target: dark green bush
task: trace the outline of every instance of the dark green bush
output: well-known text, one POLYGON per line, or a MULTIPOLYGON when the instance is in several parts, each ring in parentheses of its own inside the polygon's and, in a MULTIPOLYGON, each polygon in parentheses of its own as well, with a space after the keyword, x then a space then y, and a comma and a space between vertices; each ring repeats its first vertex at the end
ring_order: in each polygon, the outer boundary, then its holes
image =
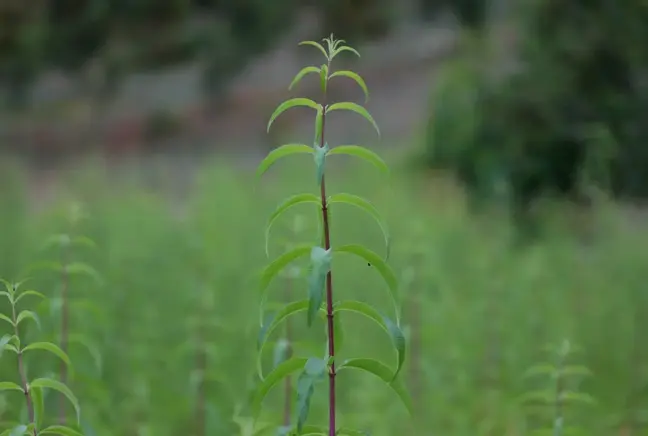
POLYGON ((457 71, 458 65, 449 67, 450 83, 443 79, 432 100, 433 114, 426 139, 428 164, 452 169, 476 196, 483 198, 504 180, 514 211, 525 211, 534 200, 546 194, 581 199, 583 184, 595 184, 617 196, 644 197, 648 194, 648 155, 645 144, 648 139, 648 129, 644 120, 648 103, 648 90, 642 75, 648 68, 648 52, 639 48, 648 38, 648 28, 639 24, 648 20, 648 7, 628 2, 564 2, 544 0, 519 13, 520 43, 514 72, 492 74, 488 80, 476 80, 457 71), (477 94, 468 103, 464 96, 477 94))

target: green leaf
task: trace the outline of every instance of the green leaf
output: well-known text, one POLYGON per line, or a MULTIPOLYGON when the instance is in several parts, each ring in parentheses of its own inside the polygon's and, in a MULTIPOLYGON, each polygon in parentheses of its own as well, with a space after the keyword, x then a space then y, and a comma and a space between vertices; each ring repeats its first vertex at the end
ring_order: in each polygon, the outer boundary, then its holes
POLYGON ((44 300, 47 298, 43 295, 43 294, 33 290, 25 290, 27 291, 20 292, 20 293, 16 298, 14 303, 18 303, 22 298, 29 296, 35 296, 44 300))
MULTIPOLYGON (((325 436, 329 435, 328 428, 322 426, 310 425, 304 425, 301 432, 299 436, 317 436, 321 435, 325 436)), ((336 436, 367 436, 366 432, 345 428, 339 428, 336 433, 336 436)), ((287 435, 290 436, 295 436, 297 430, 295 426, 289 427, 287 435)))
POLYGON ((1 357, 5 348, 9 343, 12 339, 13 336, 11 335, 3 335, 0 339, 0 357, 1 357))
POLYGON ((4 436, 5 434, 8 436, 22 436, 26 434, 28 434, 28 426, 24 425, 21 424, 9 430, 6 430, 2 435, 4 436))
POLYGON ((348 110, 356 113, 362 116, 371 123, 380 137, 380 132, 379 128, 377 124, 369 112, 363 107, 355 103, 351 102, 338 102, 326 107, 326 113, 328 113, 337 110, 348 110))
POLYGON ((323 147, 317 146, 314 148, 315 152, 314 154, 314 158, 316 166, 316 178, 318 187, 320 187, 324 176, 326 155, 329 149, 328 143, 325 143, 323 147))
POLYGON ((371 215, 378 224, 382 232, 386 247, 386 251, 385 260, 388 260, 391 249, 391 242, 388 227, 378 211, 370 202, 359 196, 345 193, 338 193, 329 197, 328 204, 341 203, 348 204, 359 208, 371 215))
POLYGON ((42 424, 44 417, 44 393, 42 389, 38 388, 31 387, 30 390, 34 412, 34 417, 36 425, 40 428, 42 424))
POLYGON ((303 41, 299 43, 300 47, 302 45, 308 45, 316 47, 317 49, 321 51, 324 56, 328 59, 329 59, 329 55, 328 54, 322 45, 314 41, 303 41))
POLYGON ((324 64, 323 64, 320 70, 320 79, 321 89, 325 96, 326 95, 328 79, 329 77, 329 72, 328 65, 324 64))
POLYGON ((72 238, 72 243, 73 245, 82 246, 93 249, 97 248, 97 246, 95 242, 91 239, 85 236, 76 236, 72 238))
POLYGON ((71 334, 68 338, 68 344, 76 344, 86 349, 86 350, 92 358, 94 365, 98 372, 102 372, 102 366, 103 362, 101 353, 99 349, 91 344, 92 343, 80 334, 71 334))
POLYGON ((255 419, 258 417, 263 401, 273 387, 277 385, 282 380, 293 373, 302 369, 305 365, 308 359, 299 357, 293 357, 279 365, 272 370, 264 380, 260 383, 255 392, 252 399, 251 406, 252 414, 255 419))
POLYGON ((320 73, 320 69, 316 67, 312 66, 308 66, 306 67, 305 67, 297 73, 290 84, 288 89, 290 90, 299 83, 304 76, 310 73, 315 73, 319 74, 320 73))
POLYGON ((308 107, 316 110, 322 106, 312 100, 307 98, 298 97, 286 101, 280 104, 271 116, 267 126, 267 131, 269 132, 271 126, 278 116, 290 108, 302 106, 303 107, 308 107))
POLYGON ((359 301, 353 301, 349 300, 336 303, 334 307, 334 315, 341 311, 348 311, 357 313, 362 315, 373 321, 388 334, 396 350, 397 355, 396 368, 394 372, 394 377, 398 376, 404 364, 406 353, 406 344, 404 334, 398 325, 383 315, 367 303, 359 301))
POLYGON ((264 304, 266 299, 267 289, 271 282, 279 273, 283 269, 292 262, 311 253, 312 245, 300 245, 284 253, 268 265, 266 267, 261 273, 259 288, 262 302, 261 307, 261 316, 263 317, 264 304))
POLYGON ((383 316, 383 321, 386 326, 391 339, 393 344, 397 351, 398 359, 397 369, 394 373, 394 379, 397 378, 404 364, 405 358, 406 352, 405 354, 406 344, 405 335, 399 326, 388 318, 383 316))
POLYGON ((15 325, 12 319, 5 315, 0 313, 0 320, 6 321, 8 323, 12 326, 16 326, 15 325))
MULTIPOLYGON (((308 310, 309 300, 300 300, 302 301, 292 302, 286 305, 275 314, 269 322, 265 323, 260 332, 257 342, 257 350, 258 354, 257 361, 257 368, 259 376, 262 380, 264 378, 262 373, 261 364, 261 359, 266 342, 276 328, 285 320, 289 317, 300 312, 308 310)), ((325 313, 325 312, 322 308, 322 312, 325 313)))
POLYGON ((0 382, 0 391, 15 390, 22 392, 24 392, 22 387, 15 383, 11 382, 0 382))
POLYGON ((347 359, 338 369, 338 372, 347 369, 357 369, 374 375, 389 385, 398 396, 407 409, 410 414, 412 413, 412 405, 411 400, 404 387, 396 380, 394 380, 394 374, 389 368, 389 367, 374 359, 362 358, 347 359))
POLYGON ((348 155, 358 157, 370 163, 387 175, 390 173, 388 166, 380 156, 367 148, 355 145, 342 145, 331 148, 327 155, 348 155))
POLYGON ((39 431, 39 435, 51 434, 55 435, 68 436, 83 436, 82 433, 76 431, 68 427, 59 425, 53 425, 39 431))
POLYGON ((388 286, 396 312, 396 321, 399 325, 399 317, 400 307, 398 293, 398 281, 396 275, 386 262, 378 255, 374 252, 361 245, 355 244, 349 244, 333 248, 334 252, 354 254, 373 266, 380 274, 388 286))
POLYGON ((283 145, 271 151, 263 160, 258 167, 256 173, 257 178, 259 178, 274 164, 280 159, 287 156, 295 154, 304 154, 306 153, 311 154, 315 151, 309 145, 292 143, 283 145))
POLYGON ((28 319, 32 319, 36 324, 38 329, 40 330, 41 328, 41 324, 39 318, 35 312, 27 310, 22 310, 18 315, 16 321, 16 326, 18 326, 23 320, 28 319))
POLYGON ((297 432, 301 435, 309 413, 311 400, 314 390, 315 384, 323 379, 327 373, 328 366, 326 360, 317 358, 310 357, 307 361, 302 372, 297 381, 297 432))
POLYGON ((365 102, 367 102, 369 98, 369 92, 365 82, 360 75, 354 72, 346 70, 337 71, 330 75, 330 78, 337 77, 347 77, 355 81, 362 89, 364 93, 365 97, 365 102))
POLYGON ((68 367, 72 366, 70 359, 64 351, 56 345, 52 343, 48 342, 36 342, 28 345, 21 350, 24 353, 28 351, 39 350, 46 351, 60 358, 68 367))
POLYGON ((348 51, 354 54, 358 57, 361 57, 358 51, 348 46, 344 46, 337 48, 333 53, 331 57, 332 58, 336 56, 342 52, 347 51, 348 51))
POLYGON ((88 265, 84 263, 78 262, 74 262, 65 266, 66 272, 70 275, 77 275, 86 276, 91 278, 97 283, 103 283, 100 275, 95 269, 88 265))
POLYGON ((322 138, 323 120, 323 107, 319 107, 315 119, 315 128, 314 145, 313 150, 316 146, 322 142, 323 136, 322 138))
POLYGON ((266 256, 269 256, 269 241, 270 231, 273 224, 284 212, 296 205, 307 203, 321 204, 321 200, 319 196, 309 193, 304 193, 291 196, 281 203, 270 216, 266 225, 265 246, 266 256))
POLYGON ((81 423, 80 422, 80 407, 78 401, 76 397, 68 387, 64 384, 58 381, 52 379, 46 378, 40 378, 33 380, 30 384, 30 389, 33 388, 50 389, 55 390, 64 395, 74 407, 77 417, 77 424, 81 423))
POLYGON ((332 257, 330 249, 326 250, 323 248, 316 246, 311 249, 311 270, 308 281, 308 290, 309 300, 307 324, 310 328, 314 320, 315 316, 321 308, 324 296, 324 289, 327 275, 330 270, 332 257))

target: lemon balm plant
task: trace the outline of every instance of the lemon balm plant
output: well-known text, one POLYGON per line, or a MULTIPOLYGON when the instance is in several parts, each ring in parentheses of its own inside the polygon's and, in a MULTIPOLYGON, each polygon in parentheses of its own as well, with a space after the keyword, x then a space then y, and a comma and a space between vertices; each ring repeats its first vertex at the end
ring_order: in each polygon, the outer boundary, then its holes
POLYGON ((28 376, 28 366, 25 358, 27 354, 39 350, 48 352, 56 356, 70 368, 71 364, 69 357, 56 345, 50 342, 34 342, 24 345, 21 339, 21 325, 29 319, 40 325, 38 317, 32 310, 18 310, 18 306, 24 298, 31 296, 41 298, 46 298, 41 294, 32 290, 20 290, 21 283, 10 283, 2 280, 5 290, 0 292, 9 302, 10 308, 10 315, 0 314, 0 319, 10 326, 10 332, 0 337, 0 355, 7 351, 12 352, 17 356, 18 378, 17 382, 9 381, 0 381, 0 391, 13 391, 21 393, 24 397, 27 414, 26 422, 17 422, 0 434, 9 436, 38 435, 51 435, 74 436, 81 434, 74 429, 63 425, 52 425, 42 428, 45 420, 44 401, 44 390, 49 389, 57 391, 69 400, 76 412, 77 426, 80 422, 80 410, 78 401, 73 393, 64 383, 50 378, 38 378, 30 380, 28 376))
POLYGON ((270 226, 287 210, 299 204, 315 204, 320 208, 319 221, 321 233, 315 246, 307 244, 297 246, 279 256, 262 271, 260 280, 261 302, 261 331, 259 337, 257 366, 261 381, 252 399, 253 416, 258 416, 264 399, 272 388, 287 376, 299 372, 296 382, 296 405, 293 424, 288 434, 337 435, 355 435, 363 432, 337 428, 336 377, 339 372, 353 369, 371 373, 389 385, 409 409, 410 401, 398 378, 405 359, 405 339, 400 327, 397 278, 387 263, 390 241, 386 225, 373 205, 362 197, 345 193, 328 195, 325 180, 326 159, 334 155, 347 155, 362 158, 388 174, 388 167, 378 155, 364 147, 353 145, 342 145, 330 148, 325 138, 327 115, 335 111, 346 110, 362 116, 371 123, 379 135, 378 126, 368 111, 361 105, 351 102, 328 103, 327 89, 332 78, 347 78, 355 81, 369 98, 364 80, 353 71, 333 71, 332 62, 340 53, 349 52, 359 56, 358 51, 331 36, 320 42, 306 41, 299 44, 316 47, 324 56, 327 62, 319 67, 309 66, 302 69, 293 79, 290 88, 298 84, 305 75, 319 75, 323 97, 321 103, 305 98, 292 98, 279 105, 271 116, 267 126, 268 131, 277 117, 287 110, 296 107, 306 107, 315 111, 315 136, 313 145, 299 144, 285 144, 270 152, 258 167, 257 176, 261 175, 280 158, 296 154, 309 154, 315 161, 318 194, 305 193, 292 196, 279 205, 269 220, 266 232, 266 255, 270 226), (326 322, 327 348, 323 356, 302 357, 294 355, 275 367, 267 375, 262 372, 261 358, 265 343, 272 332, 290 316, 305 311, 309 328, 317 316, 322 316, 326 322), (384 315, 368 304, 360 301, 337 300, 338 294, 334 294, 333 279, 331 268, 333 257, 345 253, 359 257, 381 275, 387 284, 392 298, 395 315, 393 319, 384 315), (337 319, 341 311, 355 312, 373 321, 389 335, 396 351, 396 362, 393 368, 377 360, 366 358, 353 358, 338 362, 336 352, 336 334, 342 331, 337 319), (374 218, 381 228, 387 247, 384 258, 364 246, 355 244, 333 245, 330 226, 330 209, 335 204, 346 204, 362 209, 374 218), (311 259, 308 274, 308 298, 287 304, 266 321, 265 308, 268 287, 275 277, 293 262, 308 255, 311 259), (306 424, 313 394, 317 385, 328 377, 328 425, 321 427, 306 424))

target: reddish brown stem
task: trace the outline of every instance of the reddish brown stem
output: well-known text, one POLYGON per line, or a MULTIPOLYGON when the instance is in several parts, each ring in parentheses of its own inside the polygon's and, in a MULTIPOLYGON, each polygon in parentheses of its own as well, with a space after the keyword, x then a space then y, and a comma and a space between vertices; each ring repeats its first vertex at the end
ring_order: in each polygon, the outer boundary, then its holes
MULTIPOLYGON (((326 304, 328 335, 328 353, 332 361, 329 372, 329 436, 335 436, 336 432, 336 382, 335 355, 334 328, 333 298, 332 273, 329 271, 326 278, 326 304)), ((330 236, 330 228, 327 201, 325 178, 326 177, 322 176, 320 188, 322 217, 323 217, 324 238, 325 250, 331 249, 330 236)), ((326 97, 322 107, 322 126, 320 142, 320 147, 324 147, 325 141, 326 97)))

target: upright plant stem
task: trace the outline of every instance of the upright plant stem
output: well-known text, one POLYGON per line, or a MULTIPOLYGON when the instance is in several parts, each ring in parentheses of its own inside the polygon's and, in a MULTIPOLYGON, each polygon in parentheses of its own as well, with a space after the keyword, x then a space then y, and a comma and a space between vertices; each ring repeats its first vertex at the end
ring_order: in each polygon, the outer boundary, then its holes
MULTIPOLYGON (((29 422, 34 424, 33 436, 37 436, 39 430, 36 428, 35 415, 35 411, 32 397, 30 391, 24 364, 24 359, 22 351, 19 349, 17 354, 19 374, 25 397, 29 422)), ((15 303, 12 302, 12 320, 14 324, 14 333, 17 338, 19 338, 19 330, 17 322, 17 317, 15 303)))
MULTIPOLYGON (((332 274, 330 269, 326 277, 326 304, 328 335, 328 353, 332 361, 329 372, 329 436, 335 436, 336 432, 336 386, 335 379, 336 375, 335 362, 334 324, 333 305, 333 297, 332 274)), ((322 175, 320 188, 322 217, 323 219, 324 239, 325 249, 329 250, 331 246, 330 239, 330 231, 325 179, 322 175)), ((322 124, 320 142, 320 147, 324 147, 325 143, 325 132, 326 110, 327 105, 326 100, 326 91, 325 89, 322 105, 322 124)), ((329 71, 330 69, 330 60, 329 62, 329 71)))
MULTIPOLYGON (((61 330, 60 347, 63 352, 68 354, 69 328, 69 284, 68 261, 68 252, 69 248, 67 245, 62 248, 61 259, 62 267, 61 282, 62 286, 61 295, 61 330)), ((59 397, 59 422, 62 426, 66 424, 66 398, 62 393, 59 397)), ((60 372, 60 382, 66 385, 68 384, 68 369, 65 363, 61 361, 60 372)))

